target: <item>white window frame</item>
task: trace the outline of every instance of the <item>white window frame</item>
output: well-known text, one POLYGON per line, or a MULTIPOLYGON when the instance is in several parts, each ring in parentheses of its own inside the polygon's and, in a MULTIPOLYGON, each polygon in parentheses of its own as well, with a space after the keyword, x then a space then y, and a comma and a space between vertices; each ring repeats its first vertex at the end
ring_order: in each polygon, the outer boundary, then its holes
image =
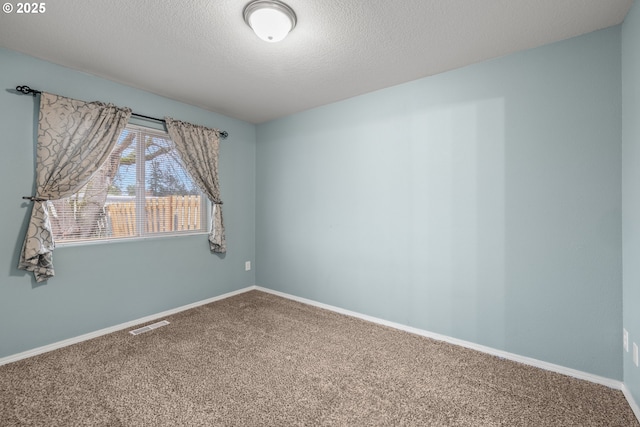
MULTIPOLYGON (((201 199, 200 219, 201 229, 197 230, 184 230, 169 232, 145 232, 145 215, 136 215, 136 230, 140 230, 137 235, 121 237, 113 237, 78 239, 56 240, 55 243, 56 247, 89 245, 146 240, 198 235, 208 235, 211 221, 211 204, 205 193, 199 191, 201 199)), ((145 207, 146 187, 145 182, 146 180, 145 161, 140 162, 136 161, 136 192, 135 196, 136 212, 145 212, 145 207)), ((129 122, 123 131, 129 131, 144 132, 148 134, 155 134, 163 138, 171 139, 166 130, 130 123, 129 122)), ((140 144, 140 137, 136 143, 136 159, 143 159, 145 156, 145 149, 144 144, 140 144)))

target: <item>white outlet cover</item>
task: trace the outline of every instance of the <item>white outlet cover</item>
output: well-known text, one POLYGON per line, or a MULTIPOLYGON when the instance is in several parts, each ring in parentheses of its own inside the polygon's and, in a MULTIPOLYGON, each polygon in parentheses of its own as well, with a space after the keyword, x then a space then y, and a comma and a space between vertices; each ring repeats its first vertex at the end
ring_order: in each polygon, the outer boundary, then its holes
POLYGON ((250 261, 246 261, 245 264, 245 271, 250 271, 251 269, 251 263, 250 261))
POLYGON ((639 363, 638 356, 638 347, 636 343, 633 343, 633 361, 636 367, 638 367, 639 363))

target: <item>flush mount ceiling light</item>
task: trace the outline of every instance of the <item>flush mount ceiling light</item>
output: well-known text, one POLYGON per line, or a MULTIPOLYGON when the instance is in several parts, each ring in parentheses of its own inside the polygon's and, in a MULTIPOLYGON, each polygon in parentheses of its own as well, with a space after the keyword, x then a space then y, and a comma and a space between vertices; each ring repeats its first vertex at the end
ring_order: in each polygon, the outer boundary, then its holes
POLYGON ((244 9, 243 14, 245 22, 251 27, 258 37, 267 42, 278 42, 285 38, 288 33, 295 27, 297 19, 294 11, 289 6, 282 2, 277 0, 255 0, 248 4, 244 9))

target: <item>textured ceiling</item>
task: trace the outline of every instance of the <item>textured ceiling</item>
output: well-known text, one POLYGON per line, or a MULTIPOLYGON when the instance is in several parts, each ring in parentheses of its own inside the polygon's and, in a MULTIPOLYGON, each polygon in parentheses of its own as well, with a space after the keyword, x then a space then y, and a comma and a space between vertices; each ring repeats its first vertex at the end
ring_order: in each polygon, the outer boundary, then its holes
POLYGON ((321 105, 474 63, 616 25, 622 22, 634 0, 286 0, 298 16, 298 25, 283 42, 271 44, 259 40, 243 22, 242 11, 248 0, 57 0, 46 2, 46 12, 38 15, 0 14, 0 46, 4 47, 253 123, 259 123, 321 105))

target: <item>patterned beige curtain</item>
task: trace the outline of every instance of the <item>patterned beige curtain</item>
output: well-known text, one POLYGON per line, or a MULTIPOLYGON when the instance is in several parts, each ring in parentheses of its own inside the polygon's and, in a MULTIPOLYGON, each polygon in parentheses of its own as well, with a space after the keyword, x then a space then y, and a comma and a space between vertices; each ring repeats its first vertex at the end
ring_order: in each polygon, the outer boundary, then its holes
POLYGON ((218 171, 219 135, 217 130, 207 128, 176 120, 166 117, 167 130, 188 172, 199 187, 208 197, 212 203, 212 222, 209 237, 210 248, 214 253, 226 253, 226 244, 219 185, 218 171))
POLYGON ((42 282, 54 276, 52 254, 54 243, 49 219, 48 200, 60 199, 71 195, 80 190, 107 159, 129 119, 132 110, 98 102, 86 102, 42 92, 40 102, 36 173, 36 193, 30 221, 21 253, 18 268, 33 272, 37 282, 42 282))

